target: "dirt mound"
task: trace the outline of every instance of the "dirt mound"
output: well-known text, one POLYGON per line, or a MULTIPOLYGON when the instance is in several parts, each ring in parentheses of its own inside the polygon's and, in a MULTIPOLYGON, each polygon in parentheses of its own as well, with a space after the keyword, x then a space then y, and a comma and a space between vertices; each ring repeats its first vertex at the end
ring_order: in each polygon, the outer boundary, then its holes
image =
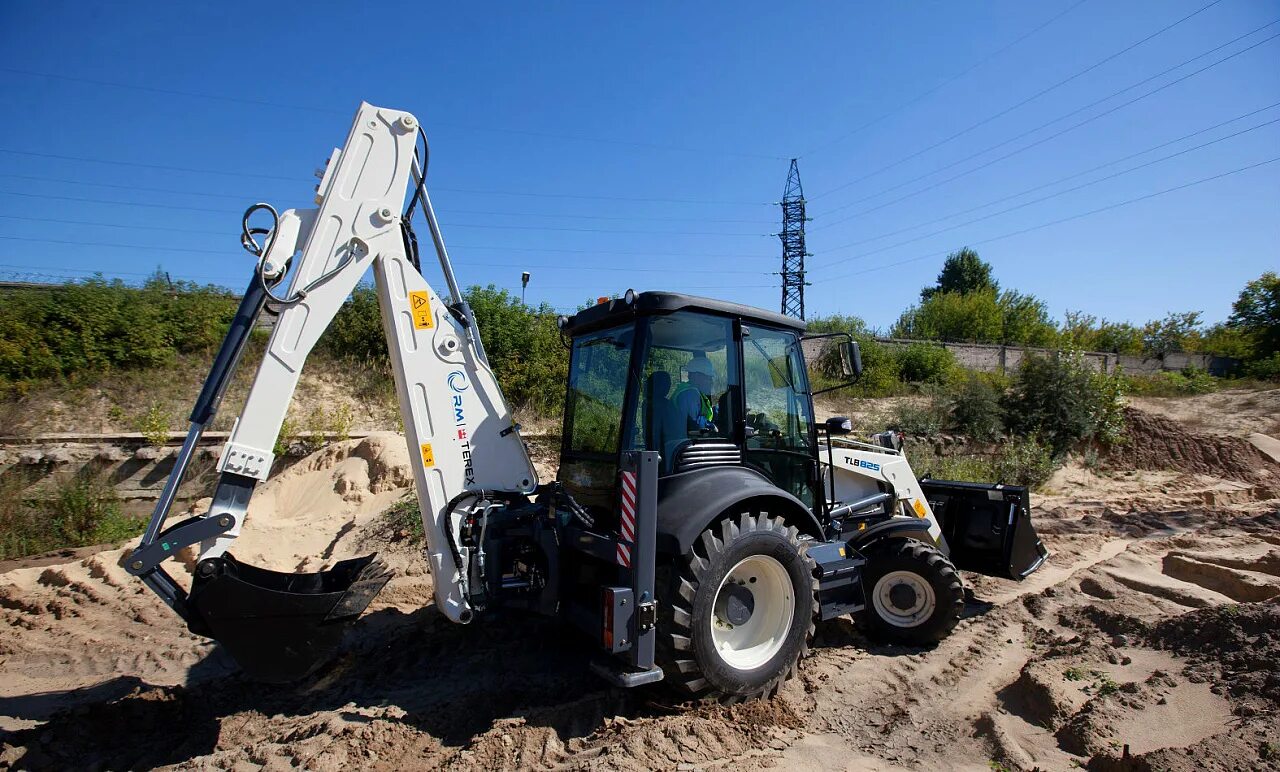
POLYGON ((1235 697, 1256 697, 1280 706, 1280 599, 1262 603, 1251 603, 1198 610, 1157 624, 1147 636, 1152 644, 1187 656, 1190 662, 1189 671, 1214 680, 1224 673, 1221 686, 1235 697))
POLYGON ((1245 439, 1228 436, 1201 435, 1187 430, 1173 420, 1128 407, 1125 412, 1127 424, 1127 442, 1113 447, 1107 452, 1107 462, 1121 468, 1152 470, 1171 470, 1256 483, 1266 479, 1277 466, 1245 439))
MULTIPOLYGON (((188 684, 234 671, 234 664, 213 642, 188 633, 183 623, 154 595, 120 566, 128 548, 103 551, 82 559, 13 569, 0 575, 0 727, 17 727, 42 718, 67 705, 117 697, 146 684, 188 684)), ((383 511, 409 489, 411 478, 406 447, 400 434, 386 433, 329 445, 261 486, 250 503, 248 520, 234 552, 246 562, 280 570, 317 570, 324 564, 370 551, 365 535, 383 511)), ((430 592, 421 558, 405 548, 393 555, 391 564, 402 578, 388 587, 389 598, 402 596, 418 604, 429 603, 430 592)), ((165 565, 179 584, 189 584, 191 564, 188 554, 165 565)), ((373 547, 385 553, 386 544, 373 547)))

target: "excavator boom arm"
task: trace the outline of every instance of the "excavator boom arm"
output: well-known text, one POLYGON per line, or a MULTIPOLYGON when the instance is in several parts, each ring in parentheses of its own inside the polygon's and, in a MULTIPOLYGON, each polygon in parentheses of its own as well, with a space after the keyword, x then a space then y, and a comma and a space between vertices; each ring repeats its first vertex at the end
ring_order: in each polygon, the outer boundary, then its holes
MULTIPOLYGON (((227 553, 248 517, 253 487, 270 476, 275 458, 272 451, 307 356, 362 277, 372 268, 421 510, 437 605, 448 618, 465 623, 471 617, 459 547, 454 539, 458 523, 452 504, 469 491, 533 492, 538 482, 509 408, 489 366, 471 313, 460 294, 415 153, 421 130, 412 114, 361 104, 344 147, 331 156, 316 190, 317 209, 283 211, 265 231, 244 226, 246 247, 257 234, 263 236, 258 267, 191 417, 190 432, 142 540, 125 565, 202 633, 226 625, 227 615, 250 614, 256 580, 268 605, 282 593, 275 579, 238 563, 227 553), (219 480, 209 511, 163 529, 169 509, 195 446, 213 414, 258 313, 269 301, 281 309, 245 405, 218 460, 219 480), (409 253, 403 209, 407 190, 421 203, 451 296, 447 306, 428 284, 409 253), (182 547, 199 543, 195 583, 189 596, 162 570, 161 562, 182 547), (230 573, 240 610, 233 610, 209 588, 230 573)), ((370 564, 346 568, 342 576, 322 576, 311 595, 334 595, 333 608, 321 608, 324 618, 353 607, 352 594, 334 590, 342 584, 362 587, 358 614, 386 580, 370 564)), ((289 580, 283 586, 300 588, 304 583, 289 580)), ((281 610, 298 612, 296 603, 281 610)))

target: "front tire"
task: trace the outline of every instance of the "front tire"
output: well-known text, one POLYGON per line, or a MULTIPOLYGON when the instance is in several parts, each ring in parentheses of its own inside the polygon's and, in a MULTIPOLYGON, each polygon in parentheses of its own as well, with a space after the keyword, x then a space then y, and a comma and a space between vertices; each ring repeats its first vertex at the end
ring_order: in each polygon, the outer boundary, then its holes
POLYGON ((723 520, 704 531, 689 553, 676 561, 674 576, 662 588, 663 627, 658 638, 658 654, 668 682, 689 695, 732 702, 774 695, 783 682, 794 675, 799 659, 806 653, 815 628, 816 600, 812 561, 802 552, 798 530, 767 514, 743 514, 723 520))
POLYGON ((957 625, 964 607, 963 585, 954 566, 938 549, 914 539, 895 538, 872 545, 865 553, 867 562, 862 575, 867 607, 856 616, 859 624, 869 637, 876 641, 917 646, 934 644, 946 637, 957 625))

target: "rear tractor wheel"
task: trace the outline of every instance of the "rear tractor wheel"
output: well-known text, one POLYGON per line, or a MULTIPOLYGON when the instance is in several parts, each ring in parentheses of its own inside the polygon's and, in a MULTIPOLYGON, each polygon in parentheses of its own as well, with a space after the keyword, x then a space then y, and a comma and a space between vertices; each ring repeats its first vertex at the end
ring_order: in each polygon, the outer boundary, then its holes
POLYGON ((868 636, 877 641, 917 646, 934 644, 947 636, 958 623, 964 606, 963 587, 958 573, 952 563, 936 548, 914 539, 897 538, 887 540, 871 546, 865 553, 867 563, 863 571, 866 608, 857 615, 857 620, 868 636))
POLYGON ((721 521, 703 532, 690 553, 677 560, 673 577, 659 589, 667 596, 661 604, 664 626, 660 629, 658 652, 668 682, 688 694, 734 702, 775 694, 783 681, 794 675, 799 659, 805 654, 815 626, 816 598, 811 559, 802 553, 797 528, 787 526, 781 519, 764 514, 743 514, 721 521))

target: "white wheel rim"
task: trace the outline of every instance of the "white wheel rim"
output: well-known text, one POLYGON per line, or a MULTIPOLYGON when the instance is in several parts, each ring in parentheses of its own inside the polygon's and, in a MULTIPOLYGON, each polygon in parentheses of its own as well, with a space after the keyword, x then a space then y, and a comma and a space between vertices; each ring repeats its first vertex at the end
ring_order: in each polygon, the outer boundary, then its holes
POLYGON ((728 573, 715 592, 709 624, 712 642, 719 656, 730 666, 739 670, 754 669, 768 662, 783 646, 793 620, 795 603, 790 576, 779 561, 767 555, 753 555, 738 562, 728 573), (740 606, 738 624, 732 624, 724 607, 730 599, 726 592, 742 599, 742 590, 729 590, 730 584, 746 590, 753 605, 748 619, 742 622, 740 606))
POLYGON ((899 570, 888 573, 877 581, 872 593, 872 601, 877 614, 886 622, 896 627, 907 628, 918 626, 931 616, 936 606, 936 597, 931 584, 918 574, 910 571, 899 570), (900 605, 905 590, 897 588, 908 588, 914 597, 905 607, 900 605), (894 601, 895 589, 898 596, 898 602, 894 601))

